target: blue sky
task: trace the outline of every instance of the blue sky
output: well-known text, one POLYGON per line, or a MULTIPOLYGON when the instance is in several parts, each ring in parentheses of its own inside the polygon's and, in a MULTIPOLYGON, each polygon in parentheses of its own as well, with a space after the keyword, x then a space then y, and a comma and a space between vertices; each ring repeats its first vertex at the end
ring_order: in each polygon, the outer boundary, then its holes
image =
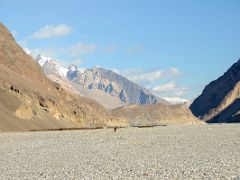
POLYGON ((191 99, 200 94, 205 85, 222 74, 240 57, 240 20, 240 0, 201 0, 197 1, 193 0, 103 0, 43 0, 39 1, 23 0, 0 0, 0 21, 6 25, 14 35, 18 43, 36 53, 40 52, 55 57, 66 65, 77 63, 86 68, 98 65, 105 68, 114 69, 118 72, 147 87, 160 96, 185 98, 191 99))

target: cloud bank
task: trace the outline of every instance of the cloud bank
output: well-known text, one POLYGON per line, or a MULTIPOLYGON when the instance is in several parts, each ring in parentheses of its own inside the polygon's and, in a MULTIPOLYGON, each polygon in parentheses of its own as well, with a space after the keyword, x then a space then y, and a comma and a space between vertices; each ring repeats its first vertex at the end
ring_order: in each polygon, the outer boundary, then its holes
MULTIPOLYGON (((169 68, 171 69, 159 70, 149 70, 135 69, 131 69, 123 71, 121 71, 121 75, 122 74, 127 77, 131 80, 135 82, 137 82, 141 84, 145 84, 146 85, 154 83, 157 81, 164 79, 172 79, 180 77, 182 74, 182 73, 179 69, 175 68, 169 68)), ((119 70, 118 72, 120 72, 119 70)))
POLYGON ((37 31, 33 33, 29 36, 28 35, 28 39, 45 39, 57 37, 67 36, 74 30, 69 26, 64 24, 61 24, 57 25, 47 25, 41 28, 37 31))
POLYGON ((151 70, 133 69, 123 70, 121 71, 117 69, 112 69, 112 71, 117 72, 115 73, 121 74, 134 82, 138 83, 146 87, 156 95, 163 98, 172 103, 175 104, 183 103, 189 101, 186 99, 182 97, 187 94, 188 90, 188 88, 177 83, 177 79, 184 75, 183 74, 178 68, 172 67, 172 68, 160 70, 151 70), (155 85, 158 84, 160 85, 155 85))
POLYGON ((85 54, 89 54, 94 53, 97 47, 95 44, 90 44, 76 43, 67 47, 55 48, 51 47, 47 48, 38 48, 32 49, 33 55, 42 54, 46 56, 58 57, 63 55, 66 56, 66 55, 70 57, 71 58, 76 58, 80 56, 81 55, 85 54))

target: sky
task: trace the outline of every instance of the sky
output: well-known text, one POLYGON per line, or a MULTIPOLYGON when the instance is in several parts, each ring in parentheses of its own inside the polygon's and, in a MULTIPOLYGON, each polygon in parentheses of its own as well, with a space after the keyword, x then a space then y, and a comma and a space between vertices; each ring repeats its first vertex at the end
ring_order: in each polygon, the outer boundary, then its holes
POLYGON ((57 59, 66 66, 76 64, 81 68, 89 68, 97 66, 113 70, 148 88, 158 96, 176 99, 183 98, 191 100, 197 97, 208 83, 221 75, 235 62, 240 58, 240 10, 240 0, 234 0, 157 0, 60 0, 43 0, 39 1, 25 0, 0 0, 0 21, 9 28, 16 40, 22 47, 30 49, 35 54, 40 53, 57 59))

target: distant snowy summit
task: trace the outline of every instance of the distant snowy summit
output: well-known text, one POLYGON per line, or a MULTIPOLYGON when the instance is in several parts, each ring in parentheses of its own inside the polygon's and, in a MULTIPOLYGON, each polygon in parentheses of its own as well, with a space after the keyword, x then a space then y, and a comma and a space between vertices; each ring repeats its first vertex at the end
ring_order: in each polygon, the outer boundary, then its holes
POLYGON ((55 74, 63 77, 67 77, 67 72, 68 74, 69 69, 62 66, 59 62, 59 61, 56 60, 50 57, 46 57, 40 54, 36 57, 36 61, 39 63, 43 70, 46 75, 53 74, 55 74))
MULTIPOLYGON (((166 100, 153 95, 150 91, 143 87, 135 83, 121 75, 118 74, 110 70, 107 70, 103 68, 95 67, 91 69, 82 70, 75 65, 72 65, 67 68, 61 65, 59 61, 51 57, 46 57, 40 54, 35 57, 36 60, 42 68, 44 72, 47 76, 56 76, 64 78, 78 86, 84 87, 84 88, 90 90, 88 91, 95 90, 99 90, 108 95, 117 99, 124 104, 137 104, 141 105, 146 104, 156 104, 160 103, 165 104, 171 104, 166 100)), ((25 52, 30 55, 32 55, 31 51, 25 48, 25 52)))
POLYGON ((31 56, 32 56, 32 52, 27 48, 23 48, 23 49, 25 52, 27 54, 31 56))

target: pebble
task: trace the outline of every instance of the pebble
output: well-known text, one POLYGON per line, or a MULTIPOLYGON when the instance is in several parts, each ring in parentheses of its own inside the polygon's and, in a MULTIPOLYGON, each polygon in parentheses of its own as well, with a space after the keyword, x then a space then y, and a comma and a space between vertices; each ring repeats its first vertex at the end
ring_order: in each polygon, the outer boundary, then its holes
POLYGON ((119 129, 115 134, 111 129, 72 131, 27 132, 19 133, 0 133, 0 179, 105 179, 192 179, 240 179, 240 124, 224 124, 222 125, 206 125, 174 125, 165 127, 141 128, 131 128, 119 129))

